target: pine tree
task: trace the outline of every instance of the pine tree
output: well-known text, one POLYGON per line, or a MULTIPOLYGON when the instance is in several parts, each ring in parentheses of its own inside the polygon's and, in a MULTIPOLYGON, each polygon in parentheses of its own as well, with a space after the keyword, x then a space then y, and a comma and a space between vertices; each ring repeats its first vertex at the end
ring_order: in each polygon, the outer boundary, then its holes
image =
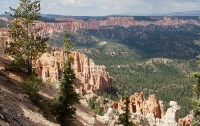
POLYGON ((123 109, 125 112, 119 115, 119 119, 118 119, 120 124, 124 125, 125 126, 135 126, 135 124, 134 123, 129 121, 130 115, 129 109, 129 105, 130 101, 128 96, 126 96, 121 100, 126 102, 124 103, 125 105, 125 107, 123 109))
POLYGON ((190 98, 193 108, 193 118, 192 125, 195 126, 200 126, 200 73, 193 73, 188 77, 193 78, 197 78, 197 84, 194 84, 193 87, 193 96, 194 97, 190 98))
POLYGON ((11 7, 10 8, 10 12, 4 12, 14 18, 12 22, 12 24, 9 30, 10 38, 11 36, 12 41, 10 44, 10 48, 7 49, 7 53, 12 56, 15 60, 14 61, 15 66, 18 68, 23 68, 30 76, 32 73, 32 60, 36 58, 41 51, 41 53, 45 52, 46 46, 47 38, 42 38, 40 34, 40 32, 41 28, 34 28, 35 22, 35 21, 39 19, 40 15, 40 0, 36 0, 32 2, 31 0, 20 0, 19 6, 15 9, 11 7))
MULTIPOLYGON (((197 79, 197 83, 193 85, 193 96, 194 97, 190 98, 191 104, 192 102, 193 117, 192 126, 200 126, 200 73, 196 72, 192 72, 194 73, 190 74, 189 78, 195 78, 197 79)), ((194 44, 199 45, 200 45, 200 41, 198 41, 194 44)), ((198 65, 199 67, 200 65, 200 60, 197 61, 198 65)), ((199 19, 200 21, 200 16, 199 19)))
POLYGON ((57 116, 57 120, 61 123, 62 126, 69 126, 71 125, 74 118, 74 115, 76 111, 76 109, 74 106, 75 103, 79 103, 79 96, 75 91, 73 85, 74 87, 75 81, 75 75, 71 65, 71 62, 74 60, 72 59, 74 58, 70 57, 70 53, 68 49, 69 49, 72 44, 70 40, 69 39, 69 35, 70 34, 66 33, 64 35, 64 47, 68 60, 64 62, 64 69, 60 83, 60 94, 58 100, 57 98, 57 103, 55 106, 55 112, 57 116))

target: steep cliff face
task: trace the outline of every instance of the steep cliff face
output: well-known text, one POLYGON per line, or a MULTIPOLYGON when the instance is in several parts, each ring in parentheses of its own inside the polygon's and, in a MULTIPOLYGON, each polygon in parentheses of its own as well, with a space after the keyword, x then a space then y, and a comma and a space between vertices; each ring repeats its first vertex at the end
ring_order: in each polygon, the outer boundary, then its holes
POLYGON ((36 61, 37 62, 33 64, 35 64, 37 74, 42 78, 44 82, 48 81, 48 80, 52 82, 57 81, 58 81, 59 77, 60 79, 60 74, 61 72, 59 68, 61 67, 58 60, 53 55, 46 53, 45 53, 36 61))
POLYGON ((78 79, 77 84, 78 82, 79 88, 81 88, 84 94, 84 92, 90 93, 88 92, 99 91, 101 92, 109 90, 111 82, 111 79, 108 72, 106 71, 106 67, 101 65, 95 65, 92 59, 89 59, 84 55, 78 52, 72 52, 71 55, 74 59, 73 63, 72 64, 73 67, 76 75, 78 79))
MULTIPOLYGON (((149 113, 153 114, 155 118, 159 118, 161 119, 163 117, 164 113, 164 107, 163 102, 158 100, 153 93, 151 96, 150 94, 147 100, 145 98, 143 92, 139 93, 135 93, 134 95, 130 96, 129 100, 130 100, 129 106, 130 112, 135 113, 141 114, 145 116, 149 113)), ((122 109, 124 106, 125 105, 123 99, 122 99, 117 103, 113 103, 113 108, 120 110, 122 110, 122 109)))
MULTIPOLYGON (((89 93, 96 91, 100 91, 101 92, 109 90, 111 83, 111 79, 108 72, 106 71, 106 67, 104 66, 95 65, 93 61, 90 59, 89 59, 84 55, 78 52, 71 52, 71 54, 70 54, 74 59, 72 66, 76 75, 77 79, 76 82, 77 86, 76 88, 80 90, 78 91, 82 94, 89 93)), ((63 65, 62 67, 63 56, 64 58, 63 52, 59 52, 57 51, 53 53, 53 55, 46 53, 41 56, 34 64, 35 64, 36 70, 38 74, 43 80, 43 81, 47 81, 48 80, 52 82, 54 81, 58 81, 61 77, 62 75, 62 71, 63 65)))
POLYGON ((51 33, 56 32, 62 32, 66 30, 73 31, 75 31, 81 29, 99 29, 103 27, 106 27, 112 29, 112 27, 117 26, 129 27, 132 26, 147 26, 151 25, 164 26, 174 26, 186 24, 193 24, 200 25, 200 24, 198 21, 190 19, 190 20, 175 19, 169 18, 165 18, 153 21, 147 21, 143 20, 139 21, 134 19, 134 17, 108 17, 104 20, 99 20, 94 18, 90 18, 90 19, 85 21, 82 19, 66 18, 58 18, 55 20, 64 21, 60 23, 48 23, 40 22, 36 23, 36 27, 42 27, 43 32, 51 33))
MULTIPOLYGON (((192 115, 191 114, 185 117, 186 118, 179 119, 179 114, 180 106, 174 101, 170 101, 169 106, 170 104, 170 108, 167 109, 166 114, 164 111, 163 103, 156 98, 154 94, 149 96, 148 100, 145 100, 143 93, 141 92, 140 94, 136 93, 133 95, 129 97, 130 101, 129 105, 130 113, 129 121, 133 122, 138 126, 187 126, 191 125, 192 117, 192 115)), ((122 109, 120 108, 125 107, 124 101, 122 99, 118 102, 114 103, 113 104, 110 108, 108 108, 106 113, 102 117, 98 117, 97 119, 99 118, 105 122, 108 126, 112 126, 114 125, 118 126, 118 122, 119 114, 123 113, 122 109)))

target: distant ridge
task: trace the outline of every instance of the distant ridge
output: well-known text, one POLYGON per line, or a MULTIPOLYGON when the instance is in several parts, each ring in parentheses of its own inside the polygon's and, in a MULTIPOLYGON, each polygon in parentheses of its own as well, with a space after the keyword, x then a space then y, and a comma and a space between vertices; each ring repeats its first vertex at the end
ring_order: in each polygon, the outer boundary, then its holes
POLYGON ((114 14, 102 16, 72 16, 68 15, 70 16, 62 15, 46 14, 42 14, 43 17, 49 17, 53 18, 60 17, 76 17, 76 18, 80 17, 78 18, 83 17, 102 17, 117 16, 200 16, 200 10, 194 10, 192 11, 176 12, 169 13, 163 14, 158 14, 160 13, 154 14, 134 14, 128 13, 118 14, 114 14))
MULTIPOLYGON (((102 16, 75 16, 67 15, 51 14, 41 14, 42 17, 51 18, 67 17, 71 17, 82 18, 97 17, 102 17, 117 16, 200 16, 200 10, 195 10, 191 11, 177 12, 175 12, 163 14, 158 13, 154 14, 138 14, 130 13, 114 14, 102 16)), ((10 17, 9 15, 5 14, 0 14, 1 17, 10 17)))
POLYGON ((166 14, 156 15, 159 16, 200 16, 200 10, 193 10, 195 11, 191 11, 179 12, 174 12, 166 14))
POLYGON ((42 17, 55 18, 67 16, 65 15, 53 14, 41 14, 42 17))

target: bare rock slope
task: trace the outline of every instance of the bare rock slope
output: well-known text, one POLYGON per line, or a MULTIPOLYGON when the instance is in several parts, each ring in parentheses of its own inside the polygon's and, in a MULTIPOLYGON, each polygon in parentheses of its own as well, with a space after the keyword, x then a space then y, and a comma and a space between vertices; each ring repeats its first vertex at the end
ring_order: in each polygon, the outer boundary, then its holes
MULTIPOLYGON (((22 83, 27 77, 25 73, 18 71, 13 71, 11 67, 11 62, 1 57, 0 58, 0 126, 59 126, 58 122, 52 122, 43 117, 41 113, 39 108, 32 103, 28 95, 25 94, 22 88, 22 83)), ((148 99, 149 100, 145 100, 143 93, 135 94, 130 97, 130 100, 131 120, 138 125, 145 126, 185 126, 191 124, 192 116, 191 114, 186 117, 182 119, 178 119, 178 112, 180 109, 176 102, 170 102, 170 108, 164 114, 162 102, 156 99, 155 95, 150 95, 148 99)), ((108 108, 107 113, 103 116, 96 115, 88 106, 86 100, 82 99, 80 100, 81 104, 76 104, 77 111, 75 116, 77 120, 73 121, 75 126, 113 126, 118 120, 118 115, 122 112, 121 109, 123 106, 124 101, 117 102, 112 104, 112 108, 108 108)), ((49 96, 53 92, 43 90, 42 95, 49 96)), ((48 97, 49 99, 54 98, 52 97, 48 97)))
POLYGON ((50 126, 58 126, 58 124, 49 121, 44 118, 40 112, 38 107, 37 107, 32 103, 27 95, 23 92, 22 85, 23 80, 27 77, 25 73, 21 72, 13 72, 10 66, 10 61, 2 58, 0 56, 0 126, 50 126))
MULTIPOLYGON (((33 103, 31 101, 28 95, 25 94, 22 88, 22 84, 25 79, 28 78, 26 74, 20 71, 17 72, 12 70, 11 65, 11 61, 0 57, 0 126, 58 126, 60 125, 56 122, 52 122, 46 119, 41 113, 40 109, 33 103)), ((76 104, 77 111, 75 116, 76 120, 74 121, 74 125, 77 126, 102 126, 103 124, 99 121, 95 119, 95 113, 88 107, 86 102, 84 101, 86 100, 80 100, 81 104, 76 104)), ((41 95, 47 96, 47 98, 52 99, 55 94, 53 96, 51 90, 46 89, 39 93, 41 95)))

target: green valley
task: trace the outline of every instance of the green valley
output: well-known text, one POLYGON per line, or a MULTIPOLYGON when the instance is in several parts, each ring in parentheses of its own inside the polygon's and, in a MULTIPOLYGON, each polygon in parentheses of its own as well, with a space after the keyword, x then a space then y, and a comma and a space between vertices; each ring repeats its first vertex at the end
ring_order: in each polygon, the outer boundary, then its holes
MULTIPOLYGON (((117 100, 121 97, 126 94, 130 95, 137 92, 144 92, 146 99, 149 94, 155 94, 159 99, 164 101, 165 109, 169 107, 169 101, 177 101, 182 108, 180 115, 183 117, 187 115, 191 111, 191 107, 190 103, 186 97, 191 97, 192 93, 192 86, 195 80, 187 78, 192 71, 198 71, 199 69, 196 63, 197 59, 193 55, 199 53, 199 47, 189 41, 189 38, 185 40, 183 45, 181 41, 177 42, 180 47, 175 47, 174 42, 170 41, 165 37, 166 41, 160 42, 161 43, 155 42, 150 47, 148 41, 155 39, 156 42, 163 38, 157 39, 150 35, 144 40, 148 40, 144 45, 140 47, 132 46, 128 43, 124 43, 122 39, 124 37, 109 39, 111 38, 101 37, 107 35, 107 32, 103 32, 103 31, 99 34, 100 30, 93 30, 93 32, 86 30, 79 30, 75 32, 70 32, 71 36, 71 40, 76 42, 76 43, 73 49, 74 50, 81 52, 85 54, 90 58, 94 60, 95 64, 101 65, 105 65, 108 71, 113 78, 112 85, 112 90, 108 93, 103 94, 103 95, 112 99, 117 100), (159 50, 156 50, 157 47, 163 47, 159 50), (183 51, 182 48, 188 49, 183 51), (168 53, 169 50, 173 53, 168 53), (169 46, 162 46, 167 45, 169 46)), ((60 45, 59 42, 62 34, 55 33, 51 38, 51 42, 60 45)), ((188 36, 192 39, 195 35, 189 34, 188 36)), ((180 39, 178 40, 185 39, 178 35, 180 39)), ((171 36, 176 35, 171 33, 170 32, 171 36)), ((130 39, 130 43, 134 39, 130 39)), ((136 39, 139 37, 135 37, 136 39)))

